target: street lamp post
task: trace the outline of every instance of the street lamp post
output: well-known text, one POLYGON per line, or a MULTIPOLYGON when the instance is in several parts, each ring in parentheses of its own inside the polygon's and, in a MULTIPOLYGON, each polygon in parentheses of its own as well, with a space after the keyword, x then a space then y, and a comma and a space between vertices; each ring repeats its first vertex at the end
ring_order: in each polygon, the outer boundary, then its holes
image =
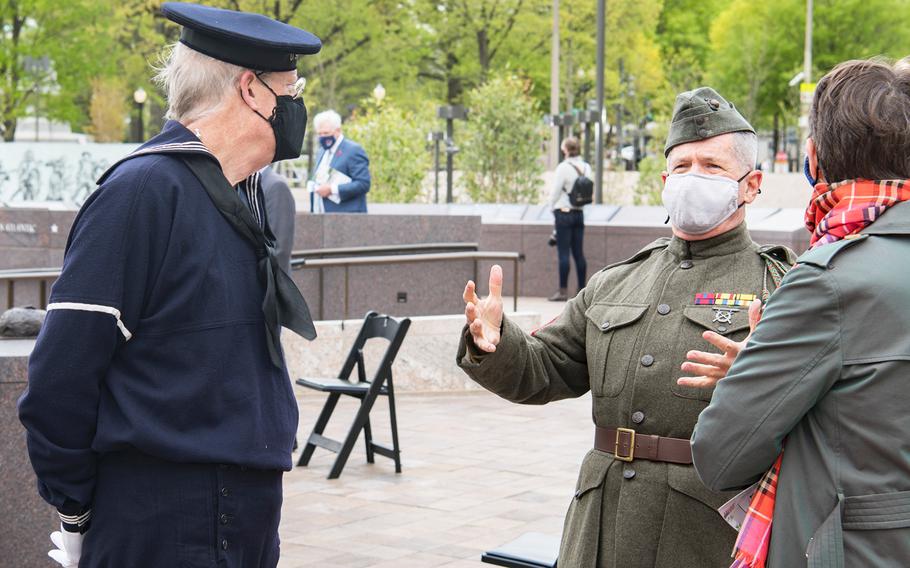
POLYGON ((561 146, 564 139, 572 135, 572 126, 575 122, 575 115, 570 111, 560 114, 559 116, 560 120, 559 124, 560 128, 559 142, 561 146))
POLYGON ((806 7, 806 19, 804 43, 804 55, 802 83, 800 85, 800 107, 801 111, 799 121, 799 126, 801 142, 798 152, 798 157, 801 152, 805 153, 805 144, 809 134, 809 130, 808 117, 815 89, 815 84, 812 80, 812 49, 813 27, 813 0, 807 0, 806 7))
POLYGON ((437 113, 438 118, 446 119, 446 135, 445 139, 447 159, 446 166, 447 171, 446 178, 446 203, 453 203, 453 198, 454 154, 459 151, 454 142, 454 120, 459 119, 464 121, 467 117, 467 111, 463 106, 457 105, 438 106, 437 113))
POLYGON ((598 122, 595 132, 596 142, 596 147, 594 159, 595 163, 595 188, 594 203, 603 203, 603 144, 604 140, 603 131, 605 122, 604 107, 604 69, 605 47, 605 22, 606 0, 598 0, 596 21, 597 31, 596 78, 596 94, 598 122))
MULTIPOLYGON (((552 22, 551 55, 550 100, 550 114, 554 116, 558 115, 559 111, 560 77, 559 65, 560 61, 559 14, 559 0, 552 0, 552 22)), ((548 162, 550 162, 551 167, 555 167, 559 162, 560 155, 559 146, 562 137, 560 131, 555 127, 551 129, 548 162)))
POLYGON ((599 115, 595 109, 588 108, 590 109, 583 111, 579 114, 579 122, 584 125, 584 144, 583 148, 584 160, 589 163, 592 163, 591 150, 592 128, 595 128, 599 120, 599 115))
POLYGON ((147 93, 141 86, 133 92, 133 97, 137 107, 137 115, 138 115, 136 131, 137 137, 136 141, 141 143, 144 139, 143 116, 144 115, 143 111, 144 105, 147 99, 147 93))
POLYGON ((439 203, 439 182, 440 160, 440 146, 445 136, 443 132, 439 131, 433 131, 428 134, 428 141, 432 143, 434 147, 434 203, 439 203))

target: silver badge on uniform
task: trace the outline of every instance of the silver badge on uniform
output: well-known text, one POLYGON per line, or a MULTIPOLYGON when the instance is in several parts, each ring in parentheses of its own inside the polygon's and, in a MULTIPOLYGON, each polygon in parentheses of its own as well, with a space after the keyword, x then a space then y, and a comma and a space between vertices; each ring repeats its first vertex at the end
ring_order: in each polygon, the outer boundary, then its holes
POLYGON ((715 315, 712 323, 728 324, 732 324, 732 319, 734 312, 738 312, 740 310, 726 307, 716 307, 711 309, 715 311, 715 315))

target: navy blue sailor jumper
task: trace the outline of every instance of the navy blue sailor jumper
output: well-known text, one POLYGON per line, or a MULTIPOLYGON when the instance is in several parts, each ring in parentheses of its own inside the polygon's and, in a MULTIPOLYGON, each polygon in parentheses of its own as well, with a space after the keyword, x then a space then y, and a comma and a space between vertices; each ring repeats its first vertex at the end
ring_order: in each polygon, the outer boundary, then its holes
MULTIPOLYGON (((264 287, 258 279, 255 249, 222 216, 196 177, 177 156, 152 154, 127 159, 112 169, 79 212, 69 237, 61 276, 53 286, 46 319, 29 362, 29 386, 19 402, 19 416, 27 431, 27 445, 42 497, 64 514, 84 521, 90 511, 95 482, 96 462, 106 453, 132 449, 170 462, 231 464, 269 470, 290 470, 292 446, 299 415, 286 367, 277 367, 270 362, 262 306, 264 287)), ((201 142, 178 122, 171 121, 143 147, 201 142)))

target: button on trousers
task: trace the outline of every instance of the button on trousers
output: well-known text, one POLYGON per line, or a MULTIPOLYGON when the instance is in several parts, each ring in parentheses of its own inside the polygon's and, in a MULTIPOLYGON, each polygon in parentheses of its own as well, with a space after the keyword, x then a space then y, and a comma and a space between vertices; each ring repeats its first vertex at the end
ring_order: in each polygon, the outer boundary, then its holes
POLYGON ((98 464, 91 525, 85 536, 79 568, 275 568, 279 558, 278 530, 282 497, 282 472, 257 470, 225 465, 172 463, 134 452, 125 452, 105 455, 98 464))

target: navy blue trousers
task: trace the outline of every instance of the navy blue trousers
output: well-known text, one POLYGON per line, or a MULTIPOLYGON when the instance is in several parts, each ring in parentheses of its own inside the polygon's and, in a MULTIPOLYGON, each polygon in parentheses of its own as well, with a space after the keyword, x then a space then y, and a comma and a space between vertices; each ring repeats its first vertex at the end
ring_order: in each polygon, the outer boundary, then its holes
POLYGON ((584 223, 584 216, 582 210, 573 210, 566 212, 555 209, 554 213, 559 269, 559 288, 567 288, 568 277, 570 268, 570 253, 574 260, 579 291, 584 288, 586 280, 586 261, 583 251, 584 223))
POLYGON ((278 530, 282 500, 282 472, 257 470, 215 464, 182 464, 164 461, 133 451, 104 455, 98 466, 91 525, 85 536, 79 568, 275 568, 279 558, 278 530))

